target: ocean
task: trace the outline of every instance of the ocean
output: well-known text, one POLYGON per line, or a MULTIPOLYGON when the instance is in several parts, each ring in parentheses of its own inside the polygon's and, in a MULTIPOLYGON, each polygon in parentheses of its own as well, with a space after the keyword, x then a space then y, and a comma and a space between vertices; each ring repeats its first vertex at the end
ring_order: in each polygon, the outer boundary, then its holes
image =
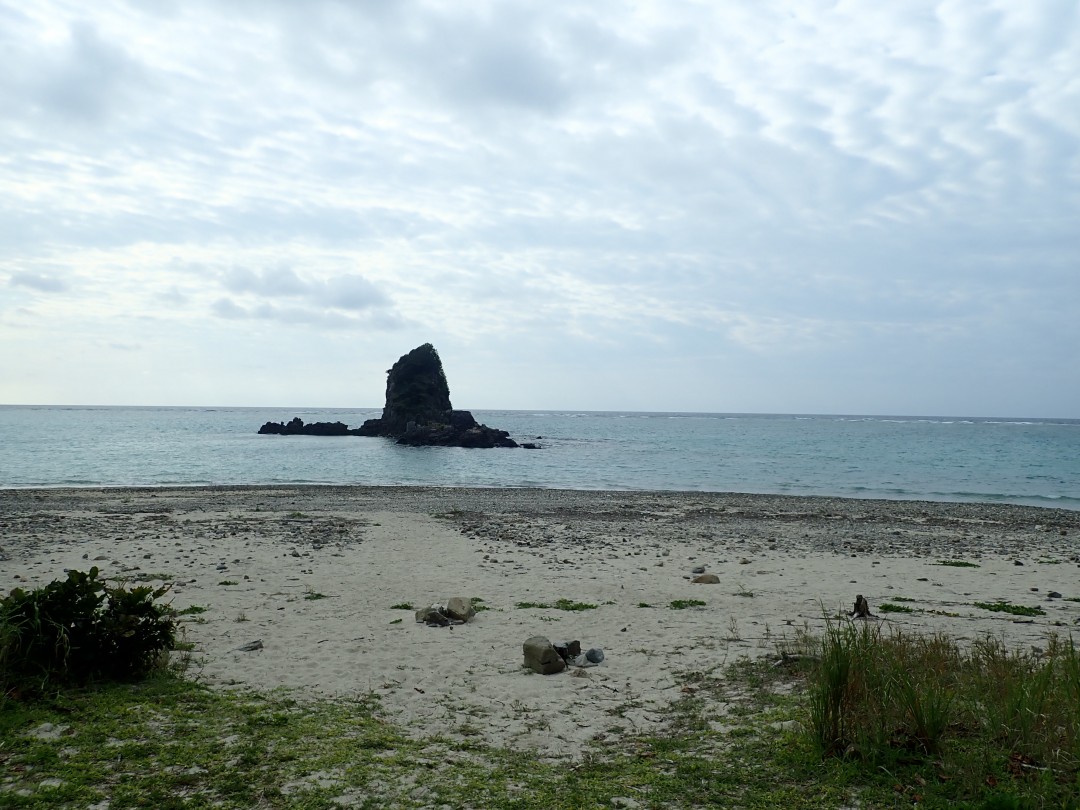
POLYGON ((1080 420, 609 412, 472 411, 479 421, 508 431, 518 441, 537 441, 544 449, 405 448, 383 438, 259 436, 256 431, 265 421, 341 421, 355 427, 381 409, 0 406, 0 488, 312 484, 413 485, 460 487, 530 487, 584 489, 709 491, 948 501, 1003 502, 1080 510, 1080 420))

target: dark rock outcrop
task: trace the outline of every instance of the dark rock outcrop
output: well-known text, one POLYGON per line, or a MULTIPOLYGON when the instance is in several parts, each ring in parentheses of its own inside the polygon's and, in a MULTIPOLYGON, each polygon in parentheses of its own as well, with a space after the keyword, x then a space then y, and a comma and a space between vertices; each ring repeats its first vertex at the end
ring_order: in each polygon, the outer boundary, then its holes
POLYGON ((453 410, 449 396, 449 389, 438 353, 431 344, 424 344, 401 357, 388 372, 385 404, 381 418, 367 420, 358 430, 358 435, 394 437, 400 444, 416 446, 455 446, 471 448, 518 447, 508 432, 478 424, 470 412, 453 410))
MULTIPOLYGON (((259 434, 286 435, 343 436, 348 435, 387 437, 396 439, 398 443, 415 446, 453 446, 471 448, 519 447, 506 431, 478 424, 470 412, 453 409, 450 401, 449 388, 438 353, 431 344, 424 344, 401 357, 388 372, 385 404, 381 418, 366 420, 360 428, 350 428, 342 422, 305 424, 298 416, 287 423, 267 422, 258 430, 259 434)), ((539 445, 526 444, 529 449, 539 449, 539 445)))
POLYGON ((340 422, 319 422, 306 424, 299 417, 295 417, 287 423, 277 422, 266 422, 257 433, 267 435, 297 435, 334 436, 357 435, 357 431, 340 422))

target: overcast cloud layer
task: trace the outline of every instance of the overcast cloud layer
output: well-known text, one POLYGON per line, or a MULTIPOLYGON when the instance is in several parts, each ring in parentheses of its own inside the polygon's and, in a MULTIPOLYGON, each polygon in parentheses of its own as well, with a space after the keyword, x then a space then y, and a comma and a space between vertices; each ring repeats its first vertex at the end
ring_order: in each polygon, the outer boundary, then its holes
POLYGON ((41 1, 0 7, 0 403, 380 406, 386 370, 399 355, 428 340, 441 351, 457 407, 934 414, 1080 417, 1080 14, 1075 0, 850 2, 383 2, 228 0, 142 3, 41 1))

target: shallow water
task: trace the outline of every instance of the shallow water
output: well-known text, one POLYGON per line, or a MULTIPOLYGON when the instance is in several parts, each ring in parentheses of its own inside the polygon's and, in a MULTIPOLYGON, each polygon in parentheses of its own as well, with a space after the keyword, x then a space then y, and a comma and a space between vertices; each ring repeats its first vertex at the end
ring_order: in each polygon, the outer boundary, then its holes
POLYGON ((900 499, 1010 502, 1080 510, 1080 420, 581 412, 473 411, 479 421, 508 431, 519 441, 540 441, 543 451, 401 447, 385 439, 259 436, 256 430, 268 420, 342 421, 354 427, 380 412, 376 409, 137 408, 1 406, 0 419, 0 487, 26 487, 301 483, 725 491, 900 499))

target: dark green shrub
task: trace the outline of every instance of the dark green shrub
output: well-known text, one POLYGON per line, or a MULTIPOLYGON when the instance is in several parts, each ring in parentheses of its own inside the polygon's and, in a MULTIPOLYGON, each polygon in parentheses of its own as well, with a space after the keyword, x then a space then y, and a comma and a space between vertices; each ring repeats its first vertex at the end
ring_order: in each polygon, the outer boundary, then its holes
POLYGON ((88 572, 70 571, 67 577, 31 591, 16 589, 0 601, 0 686, 3 694, 43 689, 50 684, 78 684, 101 679, 128 679, 145 675, 175 643, 174 614, 168 606, 154 602, 168 591, 168 586, 126 588, 121 585, 110 585, 99 578, 96 566, 88 572))

